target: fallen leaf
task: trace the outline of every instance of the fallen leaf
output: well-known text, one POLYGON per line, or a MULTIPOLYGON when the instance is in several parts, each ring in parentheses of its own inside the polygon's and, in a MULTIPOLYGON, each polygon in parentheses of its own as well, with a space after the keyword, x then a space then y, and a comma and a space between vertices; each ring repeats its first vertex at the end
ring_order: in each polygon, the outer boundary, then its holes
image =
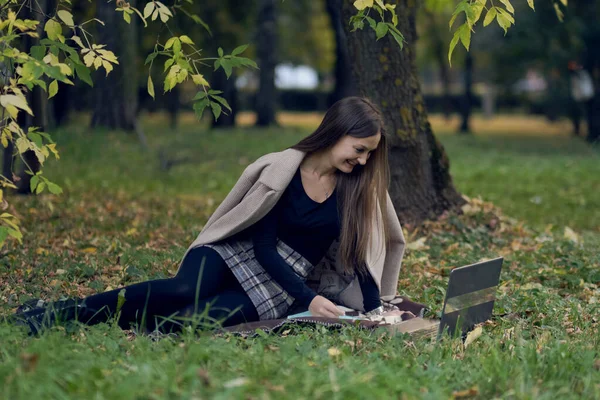
POLYGON ((482 326, 479 326, 467 334, 467 337, 464 344, 465 348, 466 348, 478 338, 480 337, 483 331, 483 330, 482 326))
POLYGON ((25 353, 24 353, 20 355, 20 356, 23 367, 26 372, 30 372, 34 370, 37 366, 39 359, 39 354, 33 353, 35 354, 25 353))
POLYGON ((461 399, 470 398, 478 395, 479 393, 478 388, 479 387, 475 386, 471 388, 466 390, 458 391, 454 391, 452 395, 454 400, 455 399, 461 399))
POLYGON ((197 375, 205 386, 210 386, 211 384, 210 378, 208 370, 207 370, 203 368, 199 368, 197 371, 197 375))
POLYGON ((580 243, 581 239, 581 237, 569 227, 565 227, 564 231, 564 235, 565 239, 569 240, 575 243, 580 243))
POLYGON ((333 357, 338 356, 342 353, 341 352, 339 349, 333 347, 328 349, 328 354, 333 357))
POLYGON ((426 237, 422 237, 417 240, 406 245, 406 248, 410 250, 425 250, 430 248, 426 245, 425 242, 427 238, 426 237))
POLYGON ((67 271, 63 269, 57 269, 56 272, 56 274, 61 275, 66 273, 67 271))
POLYGON ((531 282, 521 286, 520 289, 525 290, 531 290, 536 289, 540 290, 544 287, 538 282, 531 282))
POLYGON ((243 386, 249 383, 249 379, 245 377, 239 377, 224 383, 223 387, 227 388, 231 388, 243 386))
POLYGON ((82 250, 84 253, 88 253, 93 254, 97 252, 97 248, 93 247, 89 247, 87 248, 86 248, 82 250))

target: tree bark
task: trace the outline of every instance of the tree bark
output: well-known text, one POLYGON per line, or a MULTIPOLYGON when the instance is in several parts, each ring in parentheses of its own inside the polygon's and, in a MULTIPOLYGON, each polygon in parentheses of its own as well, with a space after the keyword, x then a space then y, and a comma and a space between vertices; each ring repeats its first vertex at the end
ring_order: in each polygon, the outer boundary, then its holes
MULTIPOLYGON (((415 59, 416 26, 415 22, 417 2, 413 0, 395 0, 396 12, 399 18, 398 28, 404 35, 407 42, 402 50, 389 34, 377 42, 375 34, 367 25, 362 31, 350 32, 348 23, 343 24, 347 34, 354 76, 361 94, 368 97, 382 109, 387 123, 390 141, 390 155, 391 183, 389 192, 400 220, 405 224, 413 225, 437 216, 464 203, 463 199, 453 186, 449 170, 449 161, 442 146, 435 138, 429 123, 417 73, 415 59)), ((343 20, 347 21, 356 12, 351 0, 344 0, 343 9, 343 20)))
POLYGON ((332 27, 334 31, 336 47, 336 60, 334 69, 335 79, 335 85, 334 90, 329 99, 329 106, 344 97, 357 95, 358 91, 355 83, 353 79, 347 39, 342 20, 341 10, 342 0, 326 0, 326 8, 330 18, 332 27))
POLYGON ((473 97, 472 92, 473 70, 473 57, 470 51, 466 53, 465 59, 464 78, 464 92, 463 97, 461 103, 461 113, 462 121, 459 130, 460 133, 466 134, 471 132, 470 125, 469 123, 472 109, 473 97))
POLYGON ((277 42, 277 33, 275 0, 261 0, 259 8, 257 50, 258 62, 260 70, 259 77, 259 89, 256 95, 255 108, 257 116, 256 126, 268 126, 276 123, 275 115, 276 111, 276 99, 277 95, 275 85, 275 68, 277 60, 276 52, 277 42))
MULTIPOLYGON (((138 81, 136 64, 137 48, 136 16, 132 16, 130 25, 123 20, 121 13, 115 12, 115 4, 99 0, 96 4, 96 16, 105 23, 105 27, 99 27, 98 38, 98 43, 106 44, 108 50, 113 51, 118 58, 119 63, 107 77, 103 69, 96 73, 94 93, 95 97, 94 111, 91 123, 92 127, 102 127, 132 131, 136 129, 137 91, 138 81)), ((130 4, 135 7, 135 1, 131 0, 130 4)))

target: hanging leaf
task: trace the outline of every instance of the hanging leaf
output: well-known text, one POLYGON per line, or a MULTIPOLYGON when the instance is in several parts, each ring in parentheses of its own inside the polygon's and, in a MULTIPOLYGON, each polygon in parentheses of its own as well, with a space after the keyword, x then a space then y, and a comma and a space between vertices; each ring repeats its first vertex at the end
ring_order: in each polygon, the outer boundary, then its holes
POLYGON ((74 22, 72 14, 69 11, 65 10, 59 10, 57 13, 58 17, 69 27, 73 27, 74 26, 74 22))
POLYGON ((53 80, 50 84, 48 88, 48 99, 49 99, 55 96, 58 91, 58 82, 55 80, 53 80))
POLYGON ((148 76, 148 82, 147 87, 148 93, 152 96, 153 100, 155 98, 155 94, 153 82, 151 76, 148 76))
POLYGON ((368 7, 372 7, 374 3, 374 0, 356 0, 353 4, 355 8, 359 10, 363 10, 368 7))
POLYGON ((56 21, 52 19, 49 19, 46 23, 44 29, 47 33, 47 34, 50 39, 55 40, 59 39, 59 36, 62 36, 62 28, 61 24, 56 21))

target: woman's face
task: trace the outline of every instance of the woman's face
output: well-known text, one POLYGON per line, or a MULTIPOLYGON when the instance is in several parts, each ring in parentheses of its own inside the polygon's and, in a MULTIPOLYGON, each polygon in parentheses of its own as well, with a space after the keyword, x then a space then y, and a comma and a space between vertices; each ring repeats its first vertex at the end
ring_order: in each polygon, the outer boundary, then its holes
POLYGON ((358 138, 348 135, 343 136, 330 150, 330 159, 335 167, 339 170, 346 173, 350 173, 357 164, 365 165, 371 154, 378 146, 382 135, 379 132, 375 135, 364 138, 358 138))

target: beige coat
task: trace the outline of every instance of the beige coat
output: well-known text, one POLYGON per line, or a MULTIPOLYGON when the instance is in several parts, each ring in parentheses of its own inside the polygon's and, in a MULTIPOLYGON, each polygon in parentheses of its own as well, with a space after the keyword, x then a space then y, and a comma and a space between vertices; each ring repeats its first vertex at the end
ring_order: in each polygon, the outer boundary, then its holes
MULTIPOLYGON (((295 174, 306 154, 300 150, 287 149, 283 151, 266 154, 247 167, 234 187, 212 215, 196 239, 187 250, 227 238, 249 227, 261 219, 275 206, 295 174)), ((400 224, 389 196, 387 194, 388 212, 386 217, 390 223, 391 245, 386 249, 384 245, 383 233, 379 228, 382 224, 375 224, 367 254, 366 262, 383 299, 392 298, 396 293, 399 273, 405 246, 405 241, 400 224)), ((363 299, 357 277, 340 295, 338 301, 343 305, 358 310, 363 310, 363 299)), ((330 252, 337 247, 335 242, 331 247, 330 252)), ((379 218, 382 212, 378 212, 379 218)))

